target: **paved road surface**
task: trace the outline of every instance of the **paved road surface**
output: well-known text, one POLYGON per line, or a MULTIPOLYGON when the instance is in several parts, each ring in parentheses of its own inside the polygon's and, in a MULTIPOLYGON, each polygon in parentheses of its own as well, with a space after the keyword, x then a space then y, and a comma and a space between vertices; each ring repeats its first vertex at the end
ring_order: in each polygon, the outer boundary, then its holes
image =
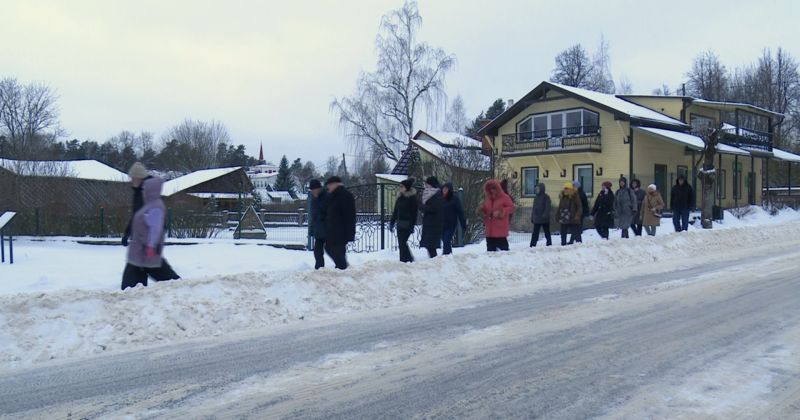
POLYGON ((775 253, 765 247, 749 258, 655 275, 648 273, 648 267, 633 267, 617 280, 561 291, 503 297, 450 307, 359 315, 344 322, 317 322, 230 339, 202 341, 0 374, 0 418, 93 418, 97 417, 172 418, 554 418, 573 419, 590 417, 629 418, 707 417, 800 418, 800 298, 799 251, 775 253))

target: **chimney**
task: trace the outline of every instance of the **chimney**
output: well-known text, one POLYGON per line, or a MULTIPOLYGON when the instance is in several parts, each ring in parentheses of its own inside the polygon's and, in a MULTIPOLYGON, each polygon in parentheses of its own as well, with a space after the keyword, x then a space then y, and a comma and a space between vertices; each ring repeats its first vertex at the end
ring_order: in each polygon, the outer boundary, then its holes
POLYGON ((508 99, 507 102, 507 109, 512 107, 514 104, 514 99, 508 99))

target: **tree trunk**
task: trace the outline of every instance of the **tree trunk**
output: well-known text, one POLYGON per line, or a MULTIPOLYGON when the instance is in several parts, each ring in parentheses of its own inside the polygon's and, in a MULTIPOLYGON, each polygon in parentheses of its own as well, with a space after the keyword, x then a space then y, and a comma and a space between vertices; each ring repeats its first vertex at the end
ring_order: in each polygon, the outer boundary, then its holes
POLYGON ((703 153, 703 164, 699 175, 702 184, 701 213, 701 224, 703 229, 710 229, 714 226, 712 222, 713 218, 714 192, 716 177, 716 170, 714 164, 714 160, 717 150, 719 129, 712 129, 704 138, 705 145, 703 153))

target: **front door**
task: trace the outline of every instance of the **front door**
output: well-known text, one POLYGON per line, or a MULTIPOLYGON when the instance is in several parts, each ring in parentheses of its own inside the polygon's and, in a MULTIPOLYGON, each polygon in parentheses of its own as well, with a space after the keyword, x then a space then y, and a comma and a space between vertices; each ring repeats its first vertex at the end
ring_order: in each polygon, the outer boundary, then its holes
POLYGON ((668 196, 667 191, 667 180, 668 170, 667 165, 660 165, 656 164, 654 171, 654 183, 659 191, 663 194, 661 195, 666 198, 668 196))

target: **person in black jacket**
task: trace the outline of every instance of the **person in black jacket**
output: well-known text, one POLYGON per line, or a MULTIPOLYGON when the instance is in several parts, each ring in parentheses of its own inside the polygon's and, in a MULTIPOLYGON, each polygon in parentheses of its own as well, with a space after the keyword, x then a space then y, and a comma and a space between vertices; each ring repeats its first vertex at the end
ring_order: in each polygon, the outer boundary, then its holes
POLYGON ((326 220, 327 209, 328 193, 322 187, 322 183, 318 180, 314 179, 309 182, 309 190, 312 196, 311 205, 311 234, 314 238, 314 243, 315 269, 323 268, 325 264, 324 255, 324 250, 326 234, 325 235, 326 228, 325 224, 326 220))
POLYGON ((695 195, 692 187, 687 181, 684 175, 680 175, 677 180, 671 191, 671 197, 670 204, 673 211, 673 224, 676 232, 679 232, 688 230, 689 212, 695 205, 695 195))
POLYGON ((398 197, 395 204, 390 223, 390 231, 396 228, 399 250, 400 262, 414 262, 414 257, 408 245, 408 240, 415 228, 418 216, 418 200, 413 178, 410 178, 400 182, 398 197))
POLYGON ((641 181, 638 179, 633 179, 631 182, 631 187, 637 200, 637 203, 633 218, 632 226, 635 236, 642 236, 643 228, 643 224, 642 220, 643 216, 640 212, 643 202, 647 193, 642 189, 641 185, 641 181))
POLYGON ((614 210, 615 196, 612 190, 612 184, 609 180, 602 184, 602 188, 595 201, 591 214, 594 218, 594 223, 596 230, 602 239, 609 240, 609 230, 614 224, 614 210))
POLYGON ((439 180, 435 177, 431 176, 426 179, 421 200, 421 212, 423 213, 420 246, 427 250, 430 258, 436 257, 441 244, 443 228, 443 207, 444 201, 440 187, 439 180))
POLYGON ((355 241, 356 223, 356 209, 354 196, 343 186, 341 178, 334 176, 325 181, 328 192, 327 211, 325 222, 325 251, 334 262, 337 269, 343 270, 347 268, 346 249, 348 243, 355 241))
POLYGON ((458 225, 461 226, 462 232, 466 232, 466 221, 461 200, 456 196, 452 182, 447 182, 442 189, 442 194, 444 199, 443 210, 443 231, 442 235, 443 251, 444 256, 452 253, 452 241, 458 225))
POLYGON ((573 184, 576 190, 581 203, 582 214, 583 216, 580 223, 574 231, 570 238, 569 244, 578 243, 582 243, 583 219, 589 217, 590 211, 588 203, 588 198, 584 190, 580 181, 574 179, 573 184))
POLYGON ((551 199, 547 193, 544 183, 539 183, 535 188, 535 196, 531 216, 531 221, 533 225, 533 232, 530 243, 530 247, 535 247, 538 242, 540 232, 543 228, 546 240, 546 246, 551 246, 552 244, 550 225, 552 210, 552 204, 551 199))
MULTIPOLYGON (((143 189, 144 181, 153 178, 141 162, 135 162, 131 167, 128 174, 131 179, 133 195, 132 200, 132 209, 131 216, 121 240, 121 244, 127 248, 128 242, 131 235, 133 217, 140 208, 144 206, 143 189)), ((148 270, 148 273, 157 281, 164 281, 180 279, 180 277, 172 268, 165 258, 162 258, 160 267, 148 270)))

